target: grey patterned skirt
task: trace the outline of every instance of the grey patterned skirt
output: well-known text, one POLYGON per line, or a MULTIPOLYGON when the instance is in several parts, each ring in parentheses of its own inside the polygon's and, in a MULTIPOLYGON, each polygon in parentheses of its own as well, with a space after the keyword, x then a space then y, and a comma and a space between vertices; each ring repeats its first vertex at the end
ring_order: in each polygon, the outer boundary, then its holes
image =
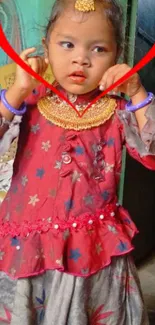
POLYGON ((56 271, 48 271, 42 275, 24 279, 13 280, 0 271, 0 324, 3 325, 9 324, 14 325, 149 325, 146 311, 144 305, 136 269, 131 258, 127 256, 113 258, 111 264, 96 274, 86 278, 78 277, 56 271))

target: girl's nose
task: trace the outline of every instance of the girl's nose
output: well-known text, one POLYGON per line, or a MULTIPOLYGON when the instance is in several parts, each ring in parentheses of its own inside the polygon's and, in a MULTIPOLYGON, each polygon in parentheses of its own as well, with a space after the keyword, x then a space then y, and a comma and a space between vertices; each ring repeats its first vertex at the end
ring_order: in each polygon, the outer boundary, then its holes
POLYGON ((78 55, 72 59, 72 63, 75 64, 82 66, 86 66, 89 67, 90 65, 90 60, 88 56, 84 54, 80 54, 78 55))

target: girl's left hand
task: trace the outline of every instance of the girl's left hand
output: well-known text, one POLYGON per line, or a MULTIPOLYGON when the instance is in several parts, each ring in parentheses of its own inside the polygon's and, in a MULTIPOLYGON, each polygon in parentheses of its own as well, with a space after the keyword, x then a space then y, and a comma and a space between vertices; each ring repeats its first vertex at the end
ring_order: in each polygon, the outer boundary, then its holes
MULTIPOLYGON (((114 66, 113 66, 107 70, 103 76, 103 77, 100 82, 100 88, 101 90, 105 90, 108 88, 122 77, 128 72, 132 69, 126 64, 118 64, 114 66)), ((120 92, 125 94, 131 98, 138 94, 143 88, 142 84, 141 83, 139 75, 136 73, 133 75, 127 80, 117 87, 112 90, 113 93, 117 93, 120 92)))

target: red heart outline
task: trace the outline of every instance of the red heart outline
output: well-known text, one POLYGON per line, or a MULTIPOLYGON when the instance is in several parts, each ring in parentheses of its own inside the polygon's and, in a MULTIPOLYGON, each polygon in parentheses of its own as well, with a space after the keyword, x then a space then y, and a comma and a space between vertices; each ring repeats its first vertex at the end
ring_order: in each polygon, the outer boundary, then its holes
POLYGON ((85 109, 82 114, 79 113, 71 102, 60 92, 35 72, 24 62, 14 50, 8 41, 6 37, 2 27, 0 23, 0 45, 4 52, 17 64, 27 72, 34 77, 48 88, 50 89, 68 103, 76 112, 80 118, 84 115, 89 108, 98 100, 116 87, 117 87, 141 69, 151 61, 155 56, 155 43, 150 50, 140 61, 140 62, 127 73, 116 82, 104 91, 98 96, 93 100, 91 102, 85 109))

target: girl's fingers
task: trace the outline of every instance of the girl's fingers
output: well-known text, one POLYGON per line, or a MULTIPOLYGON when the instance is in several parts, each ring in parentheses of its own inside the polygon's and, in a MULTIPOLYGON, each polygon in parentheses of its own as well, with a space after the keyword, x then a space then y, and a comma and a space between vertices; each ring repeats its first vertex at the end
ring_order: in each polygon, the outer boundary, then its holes
POLYGON ((100 88, 101 86, 102 90, 105 90, 107 88, 106 85, 107 81, 106 83, 108 75, 113 74, 115 74, 117 70, 118 72, 120 68, 120 65, 116 65, 112 67, 107 70, 104 74, 100 82, 100 88))
POLYGON ((37 58, 38 62, 39 69, 38 74, 42 76, 42 74, 43 76, 48 66, 46 63, 44 58, 43 57, 39 57, 37 58))
POLYGON ((29 58, 27 62, 28 64, 31 68, 31 69, 37 73, 38 73, 39 69, 39 64, 37 59, 35 58, 29 58))
POLYGON ((36 52, 36 48, 34 47, 26 49, 20 54, 20 58, 26 63, 37 73, 41 75, 45 72, 48 66, 48 58, 46 58, 39 56, 29 56, 32 54, 35 52, 36 52))
POLYGON ((33 58, 29 58, 27 61, 27 62, 32 69, 37 73, 40 75, 43 75, 46 70, 48 65, 45 62, 44 58, 40 57, 31 57, 33 58))
POLYGON ((128 72, 132 69, 128 66, 124 64, 121 65, 117 65, 107 70, 102 79, 100 83, 100 89, 101 91, 105 90, 111 86, 120 79, 128 72))
POLYGON ((20 58, 24 60, 25 62, 28 58, 28 56, 36 51, 36 48, 34 47, 30 48, 29 48, 25 50, 20 54, 20 58))
POLYGON ((36 69, 36 62, 34 61, 35 59, 38 63, 37 64, 38 68, 38 72, 42 72, 46 67, 44 66, 44 62, 47 65, 46 61, 48 60, 45 61, 45 58, 43 58, 40 56, 29 57, 29 55, 34 53, 36 50, 36 48, 34 47, 30 48, 29 48, 25 50, 20 54, 20 58, 24 60, 23 61, 27 62, 32 68, 32 64, 34 68, 35 66, 35 70, 33 71, 37 72, 36 69))
POLYGON ((49 63, 48 58, 45 58, 44 60, 47 66, 48 66, 49 63))
POLYGON ((101 91, 103 86, 104 89, 103 90, 106 90, 107 89, 114 84, 115 80, 115 74, 113 73, 106 73, 104 77, 104 80, 101 81, 101 83, 100 89, 101 91))

